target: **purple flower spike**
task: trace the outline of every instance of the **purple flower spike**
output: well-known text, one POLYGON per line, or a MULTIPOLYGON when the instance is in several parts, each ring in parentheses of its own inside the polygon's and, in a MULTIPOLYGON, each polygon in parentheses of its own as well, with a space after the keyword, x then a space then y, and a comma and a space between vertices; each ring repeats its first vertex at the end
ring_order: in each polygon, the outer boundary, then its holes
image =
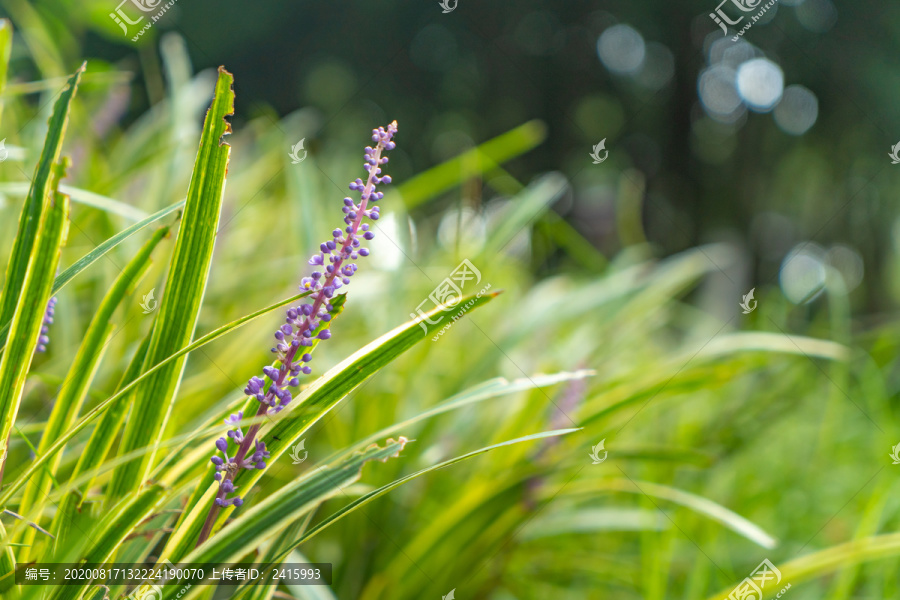
POLYGON ((36 351, 41 353, 46 352, 50 339, 48 335, 49 333, 49 326, 53 323, 53 319, 55 312, 55 307, 57 303, 57 297, 53 297, 49 299, 46 307, 36 351))
MULTIPOLYGON (((285 322, 275 333, 277 344, 272 350, 276 356, 275 365, 262 367, 263 375, 271 381, 266 389, 266 380, 257 376, 251 377, 244 389, 245 394, 261 403, 255 416, 278 413, 294 399, 289 387, 299 387, 299 374, 309 375, 313 370, 306 364, 311 360, 310 354, 299 349, 313 346, 314 340, 324 341, 331 338, 330 328, 319 329, 323 324, 331 322, 334 307, 330 301, 338 289, 348 286, 357 269, 356 260, 369 255, 369 250, 361 247, 361 240, 370 240, 375 236, 363 219, 377 220, 379 216, 378 206, 368 206, 385 195, 376 189, 376 185, 391 183, 391 177, 383 174, 380 166, 389 162, 382 152, 395 149, 393 138, 398 129, 396 120, 387 126, 372 130, 373 146, 366 147, 364 155, 366 180, 359 178, 349 184, 349 189, 360 192, 358 204, 351 196, 342 199, 343 226, 332 231, 331 238, 322 243, 307 263, 319 268, 301 280, 300 290, 310 292, 305 303, 287 309, 285 322)), ((235 489, 233 481, 239 469, 264 469, 270 455, 264 443, 255 438, 261 424, 253 423, 245 436, 238 426, 244 414, 238 413, 224 420, 232 428, 226 435, 239 446, 232 458, 227 455, 228 441, 223 437, 216 440, 216 447, 224 457, 212 456, 211 461, 215 467, 214 477, 219 483, 219 491, 199 537, 198 545, 208 539, 218 509, 231 506, 240 507, 244 501, 238 497, 227 498, 235 489)), ((52 306, 48 305, 49 318, 52 322, 52 306)))

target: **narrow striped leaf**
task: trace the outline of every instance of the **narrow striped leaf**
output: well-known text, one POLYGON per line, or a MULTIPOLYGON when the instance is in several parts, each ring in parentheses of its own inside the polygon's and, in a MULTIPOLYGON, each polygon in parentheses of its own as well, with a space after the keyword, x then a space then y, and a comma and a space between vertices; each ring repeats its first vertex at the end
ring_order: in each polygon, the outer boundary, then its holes
MULTIPOLYGON (((164 227, 157 230, 126 266, 110 288, 97 310, 85 333, 81 344, 53 407, 37 450, 38 455, 43 454, 60 435, 71 426, 77 416, 104 353, 113 328, 111 321, 112 316, 126 294, 141 277, 149 266, 151 254, 161 240, 168 235, 168 228, 164 227)), ((20 501, 20 512, 27 512, 31 519, 38 523, 63 453, 58 453, 47 463, 46 468, 28 481, 20 501)), ((21 542, 28 545, 35 544, 35 530, 26 527, 21 542)), ((23 552, 19 559, 23 561, 37 556, 33 548, 23 552)))
MULTIPOLYGON (((37 347, 45 309, 50 298, 51 288, 60 255, 60 247, 64 245, 68 226, 69 205, 67 196, 56 193, 42 211, 35 241, 13 317, 8 339, 9 344, 0 361, 0 475, 6 467, 8 442, 18 411, 28 370, 37 347)), ((54 188, 64 169, 58 164, 52 176, 54 188)))
MULTIPOLYGON (((232 130, 225 117, 233 115, 233 76, 220 67, 214 99, 206 117, 182 220, 147 355, 147 365, 154 365, 190 343, 197 323, 209 272, 218 225, 230 151, 230 147, 222 138, 232 130)), ((187 358, 180 358, 155 373, 136 390, 131 415, 127 422, 119 452, 125 454, 141 447, 158 442, 162 437, 181 379, 187 358)), ((146 480, 154 464, 156 453, 152 452, 122 466, 114 472, 106 494, 114 500, 134 491, 146 480)))
MULTIPOLYGON (((5 286, 0 297, 0 323, 4 324, 11 321, 22 289, 36 237, 43 207, 53 196, 51 184, 52 167, 59 158, 68 119, 71 102, 75 94, 80 77, 86 67, 82 65, 71 77, 55 103, 44 145, 20 217, 18 229, 6 271, 5 286)), ((7 331, 0 335, 0 344, 5 343, 7 331)))

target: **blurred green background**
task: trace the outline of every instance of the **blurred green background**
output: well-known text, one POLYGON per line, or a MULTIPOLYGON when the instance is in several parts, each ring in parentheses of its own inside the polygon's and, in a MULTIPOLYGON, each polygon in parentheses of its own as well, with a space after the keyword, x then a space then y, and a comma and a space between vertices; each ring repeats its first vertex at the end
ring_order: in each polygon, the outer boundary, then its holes
MULTIPOLYGON (((400 432, 416 439, 398 460, 366 468, 364 484, 376 486, 429 463, 517 435, 576 424, 585 430, 552 443, 504 450, 418 480, 319 535, 301 549, 311 559, 335 563, 336 598, 438 598, 455 588, 458 598, 701 598, 732 588, 766 557, 781 567, 796 599, 900 598, 900 563, 891 551, 862 563, 862 550, 826 568, 804 570, 799 557, 859 538, 898 530, 898 472, 889 455, 900 439, 898 409, 898 172, 888 155, 900 139, 900 72, 895 68, 900 12, 892 3, 781 0, 736 43, 712 22, 710 2, 460 2, 446 14, 436 0, 328 3, 180 0, 135 43, 110 18, 117 0, 0 1, 0 15, 12 19, 16 33, 0 134, 11 154, 0 168, 0 236, 4 262, 59 78, 89 60, 65 145, 76 207, 63 267, 139 217, 183 198, 218 64, 235 73, 237 101, 224 215, 200 328, 204 332, 294 292, 310 253, 337 223, 346 183, 361 175, 361 154, 369 129, 397 118, 401 127, 388 170, 397 185, 387 194, 372 257, 350 290, 347 308, 317 360, 327 367, 403 321, 464 258, 479 268, 484 283, 506 293, 434 341, 426 340, 355 393, 306 441, 312 461, 270 474, 285 479, 336 449, 492 377, 528 378, 540 373, 594 369, 594 377, 486 402, 400 432), (588 454, 603 439, 611 459, 594 466, 588 454), (739 304, 752 287, 759 308, 745 315, 739 304), (294 165, 288 153, 301 138, 308 157, 294 165), (609 158, 595 165, 590 152, 603 139, 609 158), (700 497, 735 512, 717 514, 700 497)), ((130 240, 61 294, 50 354, 37 360, 23 411, 30 420, 12 449, 23 465, 42 418, 94 305, 141 240, 130 240)), ((188 431, 217 401, 237 393, 268 357, 269 325, 241 331, 191 356, 171 429, 188 431)), ((137 300, 159 282, 167 261, 160 255, 124 314, 96 383, 102 400, 150 325, 137 300)), ((141 12, 129 1, 120 7, 135 19, 141 12)), ((309 590, 280 590, 303 599, 309 590)))

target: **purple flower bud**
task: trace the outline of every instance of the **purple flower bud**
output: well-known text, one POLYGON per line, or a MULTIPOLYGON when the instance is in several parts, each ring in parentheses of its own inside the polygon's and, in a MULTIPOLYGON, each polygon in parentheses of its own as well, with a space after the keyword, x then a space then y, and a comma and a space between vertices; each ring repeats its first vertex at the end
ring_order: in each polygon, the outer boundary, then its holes
POLYGON ((227 442, 225 438, 219 438, 216 442, 216 446, 221 452, 225 453, 227 450, 228 446, 227 442))
POLYGON ((237 497, 235 497, 232 501, 235 507, 239 507, 243 504, 243 500, 241 498, 237 497))
POLYGON ((57 301, 57 297, 50 297, 46 306, 44 316, 42 321, 41 334, 38 341, 36 351, 42 353, 46 351, 46 347, 50 340, 48 335, 49 331, 49 325, 53 324, 53 319, 55 312, 55 308, 57 301))
POLYGON ((214 465, 219 466, 223 465, 224 462, 220 457, 216 456, 212 456, 210 460, 214 465))
POLYGON ((221 489, 225 491, 226 494, 231 493, 234 491, 234 487, 232 481, 227 479, 221 483, 221 489))

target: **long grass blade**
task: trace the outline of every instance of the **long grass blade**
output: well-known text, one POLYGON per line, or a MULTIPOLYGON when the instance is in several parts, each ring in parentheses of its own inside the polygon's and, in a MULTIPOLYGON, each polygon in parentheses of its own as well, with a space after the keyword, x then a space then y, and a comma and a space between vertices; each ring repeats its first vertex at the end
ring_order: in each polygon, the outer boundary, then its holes
MULTIPOLYGON (((151 254, 156 247, 168 234, 168 228, 164 227, 157 230, 132 259, 118 277, 99 306, 85 334, 81 345, 70 368, 50 415, 39 444, 37 453, 42 454, 74 421, 86 396, 88 388, 100 363, 113 327, 111 320, 113 314, 129 290, 141 277, 149 266, 151 254)), ((58 452, 35 477, 30 479, 25 487, 20 504, 20 511, 26 511, 34 521, 38 522, 63 454, 58 452)), ((35 544, 35 531, 27 528, 21 542, 28 545, 35 544)), ((20 559, 24 561, 30 558, 37 558, 36 548, 23 552, 20 559)))
MULTIPOLYGON (((0 323, 6 323, 11 321, 23 287, 43 208, 53 196, 51 178, 53 166, 59 158, 67 125, 71 103, 76 91, 80 77, 85 68, 83 64, 71 77, 55 103, 44 145, 20 217, 18 229, 6 271, 5 286, 0 297, 0 323)), ((6 339, 6 331, 0 337, 0 344, 4 344, 6 339)))
MULTIPOLYGON (((8 442, 19 408, 27 374, 37 347, 46 306, 50 298, 52 282, 60 256, 60 249, 65 243, 68 225, 69 208, 68 197, 55 192, 42 211, 32 255, 25 270, 23 284, 13 316, 9 336, 9 347, 0 360, 0 477, 6 467, 8 442)), ((63 166, 58 165, 52 176, 53 182, 51 192, 63 172, 63 166)))
MULTIPOLYGON (((154 365, 190 343, 196 326, 207 282, 218 225, 230 151, 230 147, 224 140, 224 136, 231 133, 231 127, 225 118, 234 113, 233 76, 220 67, 214 99, 206 117, 183 216, 147 355, 147 365, 154 365)), ((135 393, 133 408, 125 429, 119 451, 124 454, 161 439, 180 383, 186 359, 180 358, 153 374, 135 393)), ((114 500, 132 492, 145 481, 154 464, 156 454, 152 452, 115 470, 107 494, 114 500)))

